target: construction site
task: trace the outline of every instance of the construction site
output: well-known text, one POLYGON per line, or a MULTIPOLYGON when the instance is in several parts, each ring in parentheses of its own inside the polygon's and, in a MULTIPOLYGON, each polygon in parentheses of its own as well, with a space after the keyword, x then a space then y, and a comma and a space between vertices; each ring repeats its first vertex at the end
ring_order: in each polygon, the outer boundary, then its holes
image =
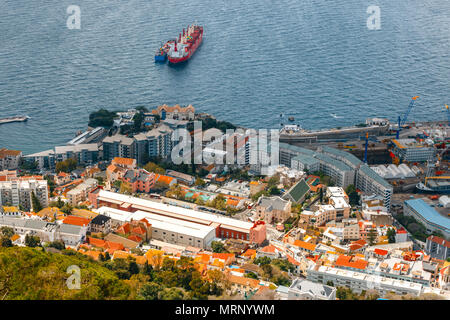
POLYGON ((405 112, 399 115, 397 123, 390 123, 388 119, 380 118, 370 118, 363 124, 352 127, 313 131, 305 131, 298 125, 286 125, 280 131, 280 141, 301 147, 314 149, 325 145, 350 152, 368 165, 393 186, 395 193, 404 193, 415 192, 430 194, 450 194, 450 173, 448 164, 449 156, 450 128, 450 109, 447 104, 442 110, 447 119, 443 120, 420 122, 408 122, 408 116, 413 112, 415 104, 420 96, 413 96, 405 112))

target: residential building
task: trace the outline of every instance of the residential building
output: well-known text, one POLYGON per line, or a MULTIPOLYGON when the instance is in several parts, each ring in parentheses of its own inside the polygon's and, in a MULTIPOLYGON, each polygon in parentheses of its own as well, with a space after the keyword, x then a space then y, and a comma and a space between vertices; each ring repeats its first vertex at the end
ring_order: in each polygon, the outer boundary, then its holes
POLYGON ((119 134, 114 135, 106 137, 102 142, 103 146, 103 160, 110 160, 115 157, 130 158, 135 158, 136 143, 135 139, 119 134))
POLYGON ((174 144, 172 140, 172 136, 174 131, 168 126, 164 124, 161 124, 157 127, 152 129, 152 130, 135 135, 134 138, 136 142, 136 147, 135 154, 134 158, 136 158, 139 164, 145 164, 149 158, 155 157, 159 157, 163 159, 170 157, 174 144))
POLYGON ((180 120, 194 120, 195 112, 195 108, 191 105, 185 106, 187 107, 182 107, 178 104, 172 107, 164 104, 159 106, 155 109, 151 110, 152 115, 157 115, 159 116, 161 120, 171 119, 180 120))
POLYGON ((377 275, 368 274, 363 272, 347 270, 323 265, 322 266, 316 265, 307 270, 307 279, 311 281, 321 283, 323 284, 332 283, 334 287, 346 287, 359 294, 363 291, 367 291, 373 289, 379 292, 383 296, 389 292, 393 292, 401 295, 410 294, 418 296, 422 293, 423 285, 418 283, 401 280, 393 279, 377 275))
POLYGON ((42 242, 52 242, 58 240, 62 240, 66 246, 74 247, 83 242, 86 235, 87 227, 64 224, 58 225, 58 224, 40 220, 21 218, 0 217, 0 227, 4 226, 13 228, 15 233, 19 235, 26 235, 26 234, 38 236, 42 242))
POLYGON ((42 207, 47 207, 49 199, 47 180, 28 179, 15 177, 5 181, 0 181, 0 205, 20 207, 23 211, 30 211, 32 208, 32 195, 34 192, 42 207))
POLYGON ((296 204, 301 203, 305 200, 306 196, 310 191, 310 187, 306 182, 304 179, 302 179, 299 181, 288 190, 282 197, 283 199, 291 201, 296 204))
POLYGON ((288 290, 288 300, 336 300, 336 288, 330 286, 317 283, 304 279, 296 278, 292 283, 288 290))
POLYGON ((22 155, 22 151, 13 150, 9 150, 5 148, 0 148, 0 171, 5 170, 14 170, 18 168, 19 166, 22 155))
POLYGON ((450 241, 448 241, 439 237, 432 235, 427 238, 426 243, 426 252, 433 258, 439 259, 444 261, 450 257, 450 241))
POLYGON ((132 193, 141 192, 149 193, 151 189, 155 186, 156 177, 155 173, 151 173, 143 169, 136 170, 127 170, 123 177, 122 176, 122 181, 127 185, 129 189, 132 193))
POLYGON ((106 234, 110 232, 111 230, 111 218, 107 216, 99 214, 98 215, 94 217, 91 221, 91 232, 94 233, 102 233, 106 234))
POLYGON ((97 179, 89 178, 77 186, 73 189, 67 192, 66 196, 67 196, 68 201, 72 206, 76 206, 81 202, 87 200, 88 195, 90 191, 97 187, 98 183, 97 179))
POLYGON ((390 211, 390 206, 391 198, 393 194, 393 186, 391 185, 368 166, 365 164, 360 166, 356 176, 356 188, 368 195, 374 194, 379 196, 383 198, 384 206, 390 211))
POLYGON ((279 222, 283 222, 291 217, 291 201, 283 199, 277 196, 269 197, 261 196, 258 201, 255 207, 257 215, 257 219, 263 220, 267 223, 271 224, 279 222))
POLYGON ((54 169, 57 162, 63 161, 72 158, 76 160, 78 164, 83 165, 88 165, 97 162, 99 158, 99 147, 97 143, 91 143, 89 144, 82 144, 61 146, 57 146, 51 149, 36 153, 24 156, 24 159, 28 161, 33 161, 37 162, 39 168, 42 169, 46 168, 49 169, 54 169))
POLYGON ((111 164, 116 166, 119 167, 127 169, 136 169, 137 163, 136 164, 136 159, 131 158, 115 157, 111 160, 111 164))

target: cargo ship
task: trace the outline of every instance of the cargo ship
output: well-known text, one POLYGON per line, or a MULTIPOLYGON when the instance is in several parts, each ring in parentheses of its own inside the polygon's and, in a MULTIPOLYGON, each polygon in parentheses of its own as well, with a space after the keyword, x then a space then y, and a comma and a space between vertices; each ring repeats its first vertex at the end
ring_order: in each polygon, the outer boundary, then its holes
POLYGON ((438 194, 450 194, 450 176, 446 176, 448 177, 439 177, 427 178, 424 184, 421 182, 416 185, 416 188, 417 192, 422 193, 426 193, 431 194, 429 193, 438 194))
POLYGON ((24 122, 31 118, 28 116, 13 116, 15 117, 0 118, 0 124, 4 124, 14 122, 24 122))
POLYGON ((178 64, 189 60, 195 52, 202 42, 203 34, 203 27, 195 24, 191 26, 188 26, 186 30, 183 27, 183 31, 179 36, 177 40, 173 40, 166 43, 168 47, 167 56, 169 63, 174 64, 178 64))

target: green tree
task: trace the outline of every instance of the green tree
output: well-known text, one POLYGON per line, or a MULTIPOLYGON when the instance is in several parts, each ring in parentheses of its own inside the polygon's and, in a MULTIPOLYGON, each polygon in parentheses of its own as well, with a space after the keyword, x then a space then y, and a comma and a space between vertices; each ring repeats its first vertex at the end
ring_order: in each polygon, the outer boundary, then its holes
POLYGON ((184 298, 184 293, 182 289, 178 288, 166 288, 162 290, 160 294, 160 300, 183 300, 184 298))
POLYGON ((373 229, 370 229, 367 235, 367 238, 370 245, 374 245, 376 242, 377 234, 376 229, 372 228, 373 229))
POLYGON ((63 172, 70 172, 76 169, 77 165, 77 162, 75 158, 68 158, 68 159, 56 163, 55 168, 56 173, 63 172))
POLYGON ((33 190, 31 195, 32 201, 32 205, 33 211, 37 213, 38 212, 42 210, 43 208, 39 200, 33 190))
POLYGON ((3 236, 2 238, 1 236, 0 242, 0 246, 5 248, 8 247, 12 247, 13 245, 11 239, 5 236, 3 236))
POLYGON ((349 203, 354 206, 357 205, 359 205, 360 199, 360 197, 356 190, 355 186, 352 184, 351 183, 345 190, 349 198, 349 203))
POLYGON ((393 228, 389 228, 387 232, 388 241, 389 243, 393 243, 397 242, 395 240, 396 233, 394 229, 393 228))
POLYGON ((59 209, 63 212, 68 215, 71 215, 72 213, 73 208, 71 204, 67 203, 66 203, 59 209))
POLYGON ((105 109, 100 109, 99 111, 93 112, 89 115, 89 121, 88 126, 91 127, 102 127, 107 128, 112 127, 112 126, 114 122, 114 118, 118 116, 117 115, 116 112, 111 112, 105 109))
POLYGON ((270 258, 266 256, 261 256, 263 257, 255 258, 253 261, 254 264, 261 266, 266 265, 271 263, 271 259, 270 258))
POLYGON ((215 253, 222 253, 227 252, 225 248, 223 243, 219 241, 212 241, 211 244, 212 251, 215 253))
POLYGON ((198 177, 195 181, 195 185, 198 186, 204 186, 206 183, 204 180, 198 177))
POLYGON ((14 229, 10 227, 4 226, 0 228, 0 231, 3 236, 10 238, 15 234, 14 229))
POLYGON ((65 248, 65 243, 61 240, 57 240, 52 242, 47 246, 60 250, 64 250, 65 248))
POLYGON ((153 162, 148 162, 143 168, 149 172, 153 172, 157 174, 161 174, 163 175, 165 174, 165 170, 160 166, 153 162))
POLYGON ((146 300, 158 300, 158 293, 162 290, 162 286, 157 283, 153 282, 148 283, 144 284, 140 291, 140 295, 146 300))
POLYGON ((36 247, 41 246, 40 239, 38 236, 34 236, 27 234, 25 237, 25 245, 28 247, 36 247))
POLYGON ((244 277, 254 279, 258 279, 257 273, 256 275, 254 272, 248 272, 250 273, 246 273, 244 276, 244 277))

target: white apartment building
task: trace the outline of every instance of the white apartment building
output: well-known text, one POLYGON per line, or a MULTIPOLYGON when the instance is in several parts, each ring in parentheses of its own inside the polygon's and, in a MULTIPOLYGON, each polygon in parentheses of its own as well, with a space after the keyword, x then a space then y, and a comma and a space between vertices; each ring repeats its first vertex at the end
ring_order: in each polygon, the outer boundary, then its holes
POLYGON ((358 169, 356 177, 356 187, 363 192, 368 195, 372 195, 374 194, 383 197, 384 206, 390 211, 390 206, 391 198, 393 194, 393 187, 385 180, 375 172, 368 166, 365 164, 358 169))
POLYGON ((32 193, 34 193, 43 207, 47 207, 49 199, 47 183, 47 180, 40 180, 32 179, 24 180, 20 178, 11 178, 9 181, 0 181, 0 205, 5 206, 13 206, 22 208, 25 211, 30 211, 32 208, 32 193))
POLYGON ((307 279, 311 281, 326 284, 330 282, 333 283, 333 287, 346 287, 357 293, 373 289, 378 291, 383 296, 389 292, 393 292, 401 295, 410 294, 418 296, 422 293, 423 288, 422 284, 388 278, 381 276, 335 268, 327 266, 319 266, 317 265, 307 270, 307 279))
POLYGON ((9 150, 5 148, 0 148, 0 171, 5 170, 14 170, 18 168, 22 155, 22 151, 13 150, 9 150))
POLYGON ((288 300, 295 300, 299 299, 304 300, 336 300, 336 288, 330 286, 317 283, 308 280, 297 278, 292 283, 288 290, 288 300))
POLYGON ((81 202, 86 200, 89 192, 96 187, 98 183, 97 179, 89 178, 79 185, 73 189, 67 192, 67 197, 69 202, 72 206, 76 206, 77 205, 81 202))

